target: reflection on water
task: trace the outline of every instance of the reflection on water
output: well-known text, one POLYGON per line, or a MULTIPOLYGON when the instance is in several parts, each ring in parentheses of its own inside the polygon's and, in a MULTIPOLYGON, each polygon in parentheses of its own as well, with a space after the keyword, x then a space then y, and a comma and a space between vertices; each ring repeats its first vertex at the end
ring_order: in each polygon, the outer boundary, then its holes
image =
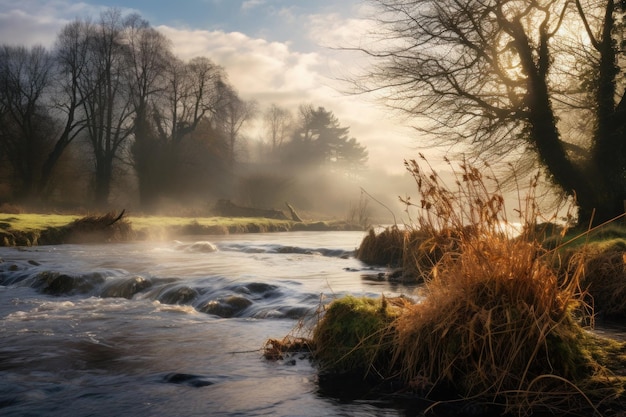
POLYGON ((309 232, 210 237, 169 242, 104 245, 67 245, 24 249, 2 248, 0 268, 0 415, 7 416, 127 416, 222 415, 226 416, 289 415, 324 415, 367 416, 413 414, 407 406, 359 399, 339 400, 319 393, 316 371, 307 358, 296 356, 287 361, 271 362, 263 361, 260 349, 268 338, 281 338, 292 330, 302 315, 314 312, 321 301, 347 292, 377 297, 383 294, 411 293, 413 289, 370 278, 384 271, 367 268, 352 256, 363 235, 356 232, 309 232))

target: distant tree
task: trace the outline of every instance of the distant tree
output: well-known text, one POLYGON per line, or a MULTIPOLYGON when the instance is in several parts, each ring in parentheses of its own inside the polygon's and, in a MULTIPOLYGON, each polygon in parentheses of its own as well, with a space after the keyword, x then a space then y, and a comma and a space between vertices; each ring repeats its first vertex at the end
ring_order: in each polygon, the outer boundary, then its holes
POLYGON ((83 110, 86 118, 86 127, 87 137, 92 149, 95 172, 94 181, 94 202, 101 207, 108 203, 115 163, 126 142, 132 135, 134 129, 133 120, 134 114, 133 98, 127 75, 129 47, 124 36, 125 25, 120 10, 111 9, 102 13, 98 23, 87 28, 89 32, 88 65, 81 77, 80 86, 83 110))
POLYGON ((125 66, 133 112, 133 141, 131 146, 132 164, 137 175, 140 205, 145 209, 153 205, 153 201, 163 186, 162 176, 164 147, 153 125, 151 115, 161 96, 167 87, 168 67, 175 59, 171 51, 170 41, 163 35, 150 26, 148 22, 134 14, 125 18, 124 27, 124 41, 126 45, 125 66))
POLYGON ((368 154, 366 148, 358 143, 356 139, 349 137, 349 127, 342 127, 334 114, 321 107, 315 108, 310 105, 302 105, 299 110, 299 121, 291 140, 286 149, 286 161, 299 166, 322 166, 332 169, 353 173, 365 166, 368 159, 368 154))
POLYGON ((383 40, 365 51, 378 62, 362 80, 355 80, 358 91, 387 92, 390 106, 420 118, 417 127, 438 141, 467 144, 484 158, 497 159, 514 154, 532 155, 545 170, 552 182, 569 196, 575 196, 579 207, 579 222, 586 224, 593 218, 596 224, 623 214, 626 197, 626 108, 624 16, 626 12, 626 2, 614 0, 543 0, 539 1, 489 0, 482 1, 428 0, 373 0, 379 24, 379 34, 383 40))
POLYGON ((190 133, 177 146, 177 162, 173 167, 170 179, 168 196, 184 201, 194 201, 206 204, 209 199, 228 195, 230 184, 228 161, 228 147, 227 138, 214 128, 208 117, 204 117, 198 122, 196 128, 190 133))
POLYGON ((62 29, 57 38, 53 55, 55 66, 54 85, 51 95, 51 111, 58 120, 62 127, 56 137, 54 145, 48 154, 43 165, 38 188, 40 196, 45 197, 50 191, 48 186, 55 167, 68 147, 83 130, 86 126, 84 114, 81 110, 85 98, 89 96, 89 92, 81 91, 80 80, 87 68, 89 56, 88 49, 91 45, 88 40, 90 23, 77 20, 68 24, 62 29))
MULTIPOLYGON (((223 99, 220 94, 222 81, 225 77, 224 70, 205 57, 195 58, 186 63, 172 56, 167 62, 165 70, 163 90, 152 100, 149 109, 150 116, 145 127, 147 135, 141 142, 137 137, 132 146, 134 166, 139 179, 140 191, 140 201, 144 209, 152 209, 158 197, 170 194, 176 194, 180 187, 189 178, 182 174, 186 161, 185 150, 189 148, 184 142, 192 139, 192 134, 203 121, 208 123, 218 111, 220 103, 223 99)), ((201 152, 196 156, 207 155, 201 152)))
POLYGON ((234 166, 236 161, 237 146, 242 138, 241 131, 245 124, 250 121, 256 116, 257 108, 257 103, 253 101, 246 101, 241 99, 235 89, 224 82, 219 84, 219 93, 220 101, 216 113, 213 118, 218 130, 224 134, 228 142, 228 160, 231 170, 234 166))
POLYGON ((226 100, 222 93, 222 86, 226 77, 223 68, 215 64, 206 57, 196 57, 188 62, 184 62, 178 59, 173 59, 168 62, 166 80, 166 86, 160 100, 155 105, 153 109, 153 119, 160 138, 165 142, 170 142, 176 145, 180 143, 186 135, 192 133, 203 119, 212 120, 219 111, 222 102, 226 100))
POLYGON ((11 46, 5 45, 0 48, 0 145, 1 151, 12 166, 13 188, 18 199, 31 199, 35 196, 36 186, 45 155, 49 151, 56 128, 55 122, 49 115, 45 101, 47 92, 51 85, 53 68, 51 55, 45 48, 38 46, 28 49, 22 46, 11 46))
POLYGON ((274 153, 281 147, 288 137, 290 129, 292 129, 292 122, 293 116, 288 110, 272 103, 268 109, 264 112, 263 117, 266 133, 270 146, 270 151, 274 153))

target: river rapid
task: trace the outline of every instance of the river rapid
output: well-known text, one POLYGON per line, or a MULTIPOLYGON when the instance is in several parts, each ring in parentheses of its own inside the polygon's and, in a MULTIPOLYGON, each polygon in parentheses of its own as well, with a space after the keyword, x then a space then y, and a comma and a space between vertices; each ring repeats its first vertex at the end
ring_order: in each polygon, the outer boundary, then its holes
POLYGON ((280 339, 295 329, 302 317, 313 317, 320 304, 347 293, 368 296, 414 294, 415 287, 392 284, 379 278, 386 270, 369 268, 353 257, 364 235, 360 232, 293 232, 285 233, 195 237, 168 242, 142 242, 122 244, 45 246, 28 248, 0 248, 0 416, 402 416, 419 414, 419 410, 398 401, 337 394, 320 389, 314 364, 302 354, 275 362, 264 360, 261 349, 268 338, 280 339))

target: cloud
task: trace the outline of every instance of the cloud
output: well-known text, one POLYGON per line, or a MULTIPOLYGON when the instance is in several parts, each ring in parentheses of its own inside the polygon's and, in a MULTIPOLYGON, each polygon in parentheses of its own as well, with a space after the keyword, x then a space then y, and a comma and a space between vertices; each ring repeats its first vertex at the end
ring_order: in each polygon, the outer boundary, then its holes
POLYGON ((242 11, 246 11, 263 5, 267 2, 264 0, 248 0, 244 1, 241 7, 242 11))
POLYGON ((245 100, 256 100, 262 107, 274 103, 296 113, 300 104, 308 104, 324 107, 336 115, 343 126, 349 126, 351 135, 367 147, 370 153, 370 165, 379 165, 389 172, 404 172, 403 159, 408 155, 414 154, 413 144, 408 137, 414 133, 376 104, 362 97, 344 95, 338 90, 337 81, 332 77, 333 69, 350 64, 340 61, 342 54, 323 49, 316 52, 304 53, 292 50, 288 43, 270 42, 235 32, 210 31, 177 29, 159 25, 159 30, 173 42, 175 53, 182 59, 186 60, 198 56, 205 56, 225 68, 231 82, 245 100))
POLYGON ((185 60, 204 55, 225 68, 232 84, 246 97, 255 98, 259 95, 267 96, 270 92, 283 95, 289 92, 298 94, 307 95, 318 87, 321 80, 319 70, 321 58, 317 53, 300 53, 290 50, 287 43, 269 42, 262 39, 252 38, 238 32, 183 30, 159 25, 159 30, 173 42, 175 54, 185 60))
MULTIPOLYGON (((184 60, 203 55, 225 68, 231 83, 245 100, 256 100, 262 108, 273 103, 296 112, 301 103, 324 107, 335 114, 343 126, 350 126, 350 134, 369 149, 371 166, 379 165, 390 171, 403 171, 402 160, 408 154, 412 154, 411 130, 406 128, 375 103, 363 97, 347 96, 339 92, 342 88, 336 77, 353 68, 358 59, 343 51, 336 51, 322 46, 335 46, 353 43, 367 24, 357 17, 345 18, 335 12, 327 14, 304 14, 293 8, 267 10, 281 15, 283 26, 264 28, 269 31, 290 30, 279 38, 284 41, 268 41, 265 37, 215 30, 195 30, 162 25, 155 27, 171 40, 177 55, 184 60), (314 46, 302 49, 294 40, 299 36, 307 38, 314 46)), ((72 19, 90 17, 94 19, 107 7, 61 0, 42 1, 21 0, 16 7, 14 0, 0 0, 0 43, 12 43, 29 46, 36 44, 52 46, 59 30, 72 19)), ((241 6, 249 9, 261 6, 262 0, 248 0, 241 6)))
MULTIPOLYGON (((53 46, 59 31, 68 23, 77 18, 97 18, 101 12, 109 8, 108 6, 98 6, 85 3, 65 0, 52 0, 48 1, 34 0, 21 0, 17 2, 13 0, 0 0, 0 43, 14 45, 21 45, 29 47, 36 45, 42 45, 49 48, 53 46)), ((136 12, 136 10, 128 9, 122 9, 124 13, 136 12)))

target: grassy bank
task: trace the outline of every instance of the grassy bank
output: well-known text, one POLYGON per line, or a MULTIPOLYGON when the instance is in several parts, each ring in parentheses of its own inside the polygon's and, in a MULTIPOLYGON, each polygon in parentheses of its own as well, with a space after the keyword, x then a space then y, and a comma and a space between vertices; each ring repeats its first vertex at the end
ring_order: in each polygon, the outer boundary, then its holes
POLYGON ((170 239, 187 235, 220 235, 242 233, 257 233, 291 231, 362 230, 359 226, 340 221, 320 221, 300 222, 264 218, 204 217, 149 216, 123 216, 115 222, 118 213, 90 216, 83 216, 68 214, 38 214, 30 213, 12 214, 0 213, 0 246, 21 246, 89 242, 113 242, 152 239, 170 239))

